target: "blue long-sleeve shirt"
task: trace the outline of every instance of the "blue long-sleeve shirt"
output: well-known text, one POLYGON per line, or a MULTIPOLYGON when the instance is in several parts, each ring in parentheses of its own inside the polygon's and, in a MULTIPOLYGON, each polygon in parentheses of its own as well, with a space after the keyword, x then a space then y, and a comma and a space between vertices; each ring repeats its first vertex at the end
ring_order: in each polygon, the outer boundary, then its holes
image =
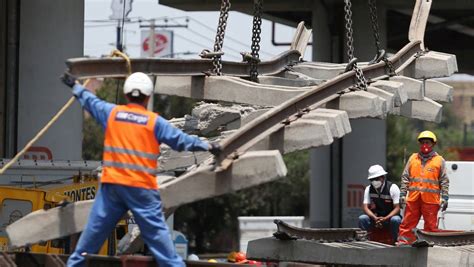
MULTIPOLYGON (((209 146, 208 143, 203 141, 196 137, 191 136, 183 132, 179 129, 173 126, 165 119, 160 116, 157 116, 154 131, 154 135, 159 143, 165 143, 173 149, 179 151, 187 150, 188 151, 207 151, 209 146)), ((73 86, 73 93, 80 103, 82 107, 86 109, 97 122, 105 129, 107 128, 107 121, 112 110, 116 105, 100 99, 92 93, 79 84, 73 86)))

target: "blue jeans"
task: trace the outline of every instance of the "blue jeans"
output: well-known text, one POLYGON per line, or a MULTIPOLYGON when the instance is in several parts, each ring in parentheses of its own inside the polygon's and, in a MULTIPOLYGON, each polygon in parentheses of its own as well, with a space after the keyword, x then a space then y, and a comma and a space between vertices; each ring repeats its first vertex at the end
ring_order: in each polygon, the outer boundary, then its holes
MULTIPOLYGON (((391 216, 390 221, 387 221, 383 222, 383 227, 390 226, 390 230, 392 235, 392 237, 395 241, 398 238, 399 226, 401 222, 401 217, 398 215, 396 215, 392 217, 391 216)), ((374 227, 375 223, 368 215, 364 214, 359 216, 359 227, 363 230, 367 231, 374 227)))
POLYGON ((162 208, 160 195, 158 191, 112 184, 101 184, 88 219, 86 227, 82 233, 78 242, 75 250, 68 259, 67 266, 69 267, 85 265, 85 260, 84 253, 91 254, 96 254, 104 242, 114 229, 117 223, 129 209, 133 214, 134 218, 141 231, 141 235, 144 241, 148 246, 150 251, 160 267, 167 266, 176 266, 185 267, 184 263, 180 256, 176 253, 173 242, 162 212, 162 208))

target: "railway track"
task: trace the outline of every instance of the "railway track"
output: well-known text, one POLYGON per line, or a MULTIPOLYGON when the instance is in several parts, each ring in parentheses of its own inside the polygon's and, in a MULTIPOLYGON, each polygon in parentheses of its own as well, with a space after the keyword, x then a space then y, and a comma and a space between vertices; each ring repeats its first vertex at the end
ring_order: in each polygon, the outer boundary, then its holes
POLYGON ((461 231, 441 230, 438 232, 427 232, 419 229, 415 229, 415 235, 417 236, 417 240, 424 242, 430 246, 436 245, 437 246, 459 246, 474 245, 474 231, 461 231))

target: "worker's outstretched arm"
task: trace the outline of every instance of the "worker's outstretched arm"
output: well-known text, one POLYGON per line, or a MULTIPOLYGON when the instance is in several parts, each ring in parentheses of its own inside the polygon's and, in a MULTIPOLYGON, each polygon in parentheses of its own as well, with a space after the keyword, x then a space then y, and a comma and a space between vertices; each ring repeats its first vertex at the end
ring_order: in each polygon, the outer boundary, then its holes
POLYGON ((191 136, 183 132, 179 129, 173 126, 166 120, 160 116, 158 116, 155 126, 155 135, 158 141, 158 142, 167 144, 169 146, 173 149, 179 151, 187 150, 188 151, 208 151, 210 147, 208 143, 201 140, 197 137, 191 136))
POLYGON ((83 108, 85 108, 98 123, 101 124, 104 129, 106 128, 108 118, 111 112, 115 105, 116 104, 109 103, 105 101, 100 99, 81 85, 76 83, 73 87, 73 93, 76 97, 83 108))

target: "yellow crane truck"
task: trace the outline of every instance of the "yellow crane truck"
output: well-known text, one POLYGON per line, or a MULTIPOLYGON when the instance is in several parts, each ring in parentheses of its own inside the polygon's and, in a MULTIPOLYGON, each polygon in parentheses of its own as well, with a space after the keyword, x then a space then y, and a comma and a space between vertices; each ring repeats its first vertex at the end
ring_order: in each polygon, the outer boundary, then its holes
MULTIPOLYGON (((79 170, 73 177, 69 177, 58 179, 51 179, 43 178, 33 182, 23 180, 17 183, 13 180, 8 184, 0 187, 0 251, 8 251, 8 237, 4 229, 10 224, 31 212, 42 209, 48 209, 62 204, 66 202, 73 202, 94 199, 98 188, 98 180, 94 177, 83 173, 79 170)), ((43 253, 66 254, 71 252, 77 240, 78 235, 67 237, 38 243, 22 249, 32 252, 43 253)), ((99 253, 102 255, 115 255, 117 242, 126 234, 128 226, 123 219, 118 225, 115 232, 106 240, 99 253)))

